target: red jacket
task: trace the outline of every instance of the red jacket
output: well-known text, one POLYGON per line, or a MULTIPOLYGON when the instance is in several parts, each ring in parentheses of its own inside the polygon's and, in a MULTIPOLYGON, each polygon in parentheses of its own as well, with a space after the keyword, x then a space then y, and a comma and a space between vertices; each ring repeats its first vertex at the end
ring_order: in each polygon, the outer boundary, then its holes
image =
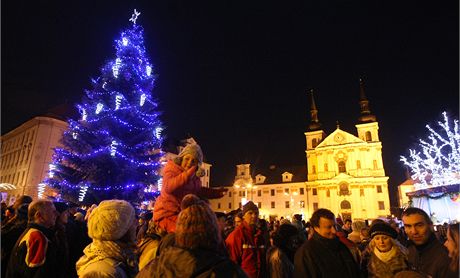
POLYGON ((262 232, 257 228, 255 235, 253 232, 253 228, 248 225, 244 220, 227 238, 225 242, 227 247, 230 259, 240 266, 250 278, 266 277, 266 250, 267 246, 264 245, 264 238, 262 232))
POLYGON ((164 169, 163 178, 163 185, 160 196, 157 199, 154 206, 154 217, 155 221, 160 221, 164 218, 178 215, 180 211, 180 205, 184 196, 188 194, 194 194, 200 197, 212 199, 222 197, 223 195, 222 191, 214 189, 202 187, 201 185, 201 181, 195 174, 195 168, 191 168, 186 170, 172 161, 168 161, 164 169))

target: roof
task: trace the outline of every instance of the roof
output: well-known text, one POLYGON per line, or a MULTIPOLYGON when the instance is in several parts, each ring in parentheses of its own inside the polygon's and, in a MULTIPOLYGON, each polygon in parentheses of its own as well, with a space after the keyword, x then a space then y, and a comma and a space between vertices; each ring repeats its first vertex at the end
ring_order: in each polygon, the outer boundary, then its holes
POLYGON ((306 182, 306 177, 307 171, 305 165, 281 166, 274 165, 270 165, 270 166, 262 168, 257 168, 253 169, 253 178, 260 174, 266 177, 265 181, 260 184, 274 184, 283 183, 282 176, 285 172, 291 173, 293 176, 291 182, 306 182))

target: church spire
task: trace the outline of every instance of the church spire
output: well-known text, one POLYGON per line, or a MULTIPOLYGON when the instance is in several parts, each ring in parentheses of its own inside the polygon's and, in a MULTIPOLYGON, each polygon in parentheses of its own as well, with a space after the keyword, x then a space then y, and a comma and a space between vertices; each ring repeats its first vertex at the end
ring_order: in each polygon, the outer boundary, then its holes
POLYGON ((375 115, 371 114, 371 112, 369 106, 369 102, 367 99, 365 92, 364 84, 364 80, 360 77, 360 102, 359 100, 360 108, 360 114, 359 121, 363 123, 364 122, 373 122, 377 121, 375 115))
POLYGON ((313 89, 310 89, 310 109, 311 121, 308 127, 310 131, 311 130, 319 130, 321 126, 321 124, 319 121, 318 116, 318 112, 314 98, 313 89))

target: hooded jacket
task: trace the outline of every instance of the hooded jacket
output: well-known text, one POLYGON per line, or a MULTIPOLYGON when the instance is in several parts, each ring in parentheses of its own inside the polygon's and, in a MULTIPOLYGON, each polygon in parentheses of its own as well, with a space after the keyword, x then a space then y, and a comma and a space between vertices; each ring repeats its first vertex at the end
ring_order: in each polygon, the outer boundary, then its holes
POLYGON ((180 205, 184 196, 188 194, 194 194, 206 198, 213 199, 222 197, 221 191, 216 190, 209 188, 201 187, 201 181, 194 173, 193 168, 186 170, 172 161, 171 159, 166 165, 164 169, 163 180, 163 184, 160 195, 155 203, 154 210, 154 219, 156 222, 168 217, 177 216, 181 210, 180 205))

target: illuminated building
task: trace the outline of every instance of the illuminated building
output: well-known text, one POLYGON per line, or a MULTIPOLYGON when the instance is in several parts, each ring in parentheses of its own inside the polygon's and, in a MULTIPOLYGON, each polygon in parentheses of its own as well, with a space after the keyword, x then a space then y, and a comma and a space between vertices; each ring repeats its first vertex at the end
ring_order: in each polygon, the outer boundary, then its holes
POLYGON ((370 112, 369 103, 365 94, 363 81, 360 80, 360 102, 361 114, 357 125, 357 136, 343 130, 337 125, 337 129, 328 135, 322 130, 318 117, 318 111, 311 91, 311 121, 305 134, 306 138, 307 174, 306 180, 298 181, 292 179, 300 176, 287 170, 281 174, 282 182, 274 183, 265 183, 264 175, 256 173, 255 179, 250 176, 249 164, 237 165, 237 173, 233 186, 223 198, 211 201, 212 208, 217 211, 223 211, 227 212, 236 209, 250 199, 259 205, 261 216, 266 218, 273 217, 290 217, 294 214, 302 214, 307 220, 317 208, 326 208, 343 218, 362 219, 371 219, 390 215, 390 207, 388 187, 388 178, 385 173, 382 157, 382 144, 380 140, 378 131, 379 127, 375 116, 370 112))

